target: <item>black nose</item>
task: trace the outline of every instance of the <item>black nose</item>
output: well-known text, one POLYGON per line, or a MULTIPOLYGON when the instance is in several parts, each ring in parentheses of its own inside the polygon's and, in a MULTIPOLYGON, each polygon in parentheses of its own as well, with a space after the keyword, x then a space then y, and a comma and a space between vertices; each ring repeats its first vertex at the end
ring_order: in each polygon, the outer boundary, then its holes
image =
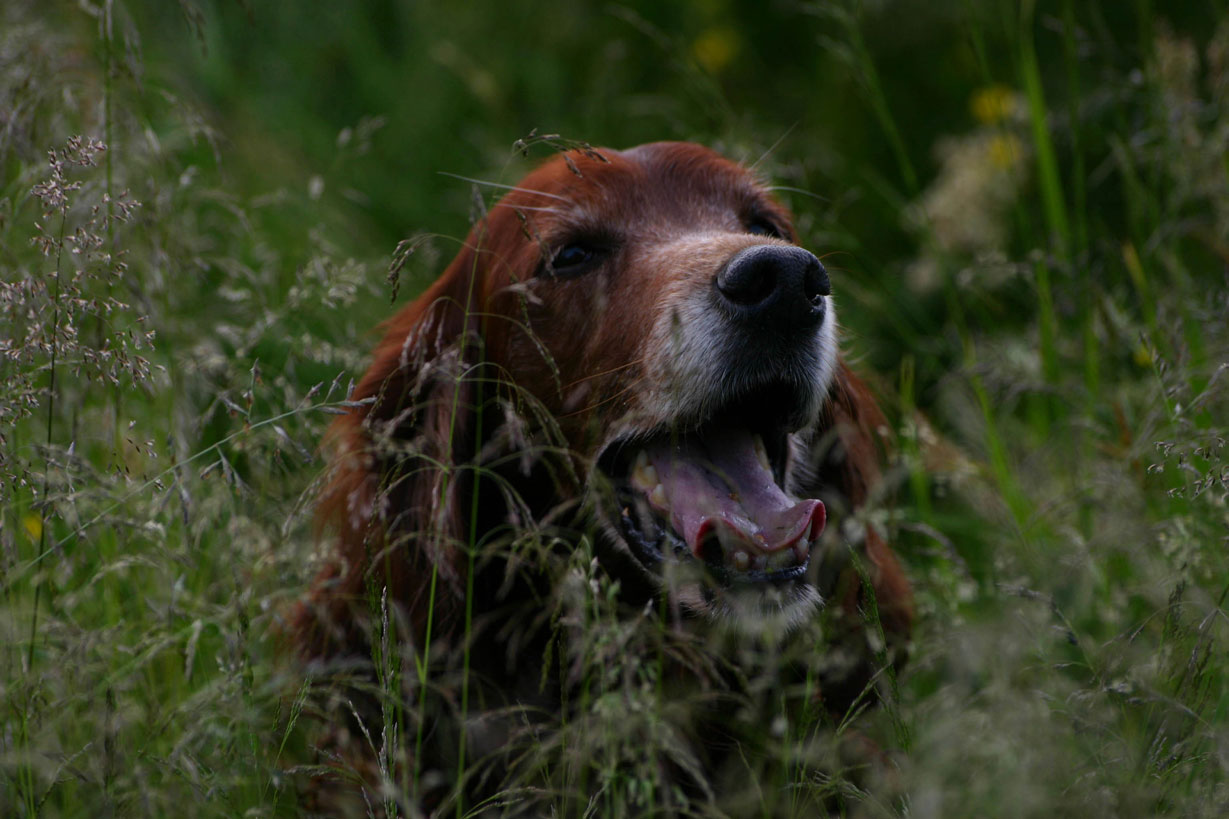
POLYGON ((735 254, 717 274, 716 286, 724 301, 736 317, 749 323, 765 324, 784 331, 800 330, 816 326, 822 321, 824 313, 824 297, 830 294, 830 281, 824 266, 813 254, 799 247, 779 245, 757 245, 742 250, 735 254))

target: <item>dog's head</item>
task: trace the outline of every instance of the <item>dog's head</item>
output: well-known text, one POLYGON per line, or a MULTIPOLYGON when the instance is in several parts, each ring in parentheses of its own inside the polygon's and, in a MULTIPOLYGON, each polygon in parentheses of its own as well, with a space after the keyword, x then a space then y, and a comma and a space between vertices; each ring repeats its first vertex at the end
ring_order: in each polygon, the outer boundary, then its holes
MULTIPOLYGON (((696 144, 655 143, 624 151, 576 151, 553 158, 528 175, 476 224, 460 254, 437 283, 390 322, 374 363, 355 395, 372 403, 341 422, 345 448, 356 460, 333 503, 352 539, 370 531, 372 519, 410 542, 413 528, 443 530, 463 539, 466 522, 454 496, 464 482, 423 478, 432 463, 449 463, 482 450, 472 413, 476 381, 495 382, 533 403, 532 417, 549 420, 579 471, 607 545, 641 576, 666 588, 684 608, 737 623, 767 621, 783 628, 809 614, 817 604, 811 555, 826 523, 816 476, 864 483, 863 453, 847 446, 836 471, 816 467, 812 445, 841 420, 860 419, 856 404, 867 399, 838 358, 835 316, 827 271, 816 256, 799 246, 790 215, 748 170, 696 144), (411 443, 369 454, 376 439, 411 443), (427 487, 433 496, 415 496, 413 486, 427 487), (406 452, 421 460, 406 469, 406 452)), ((836 487, 859 503, 866 486, 836 487)))

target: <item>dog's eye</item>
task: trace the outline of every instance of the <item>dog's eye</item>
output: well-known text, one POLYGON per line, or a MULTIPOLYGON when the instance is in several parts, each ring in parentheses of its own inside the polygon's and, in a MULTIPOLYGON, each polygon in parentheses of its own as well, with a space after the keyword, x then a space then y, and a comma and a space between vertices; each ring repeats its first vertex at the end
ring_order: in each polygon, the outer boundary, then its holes
POLYGON ((602 255, 600 249, 592 245, 584 243, 572 243, 564 246, 555 252, 544 270, 545 274, 561 277, 569 277, 578 275, 587 271, 599 261, 602 255))
POLYGON ((757 218, 750 221, 746 228, 747 232, 756 235, 761 235, 776 238, 786 238, 782 231, 774 224, 764 219, 757 218))
POLYGON ((558 251, 552 260, 552 265, 557 269, 562 269, 579 266, 588 262, 593 256, 593 251, 585 246, 573 244, 565 247, 558 251))

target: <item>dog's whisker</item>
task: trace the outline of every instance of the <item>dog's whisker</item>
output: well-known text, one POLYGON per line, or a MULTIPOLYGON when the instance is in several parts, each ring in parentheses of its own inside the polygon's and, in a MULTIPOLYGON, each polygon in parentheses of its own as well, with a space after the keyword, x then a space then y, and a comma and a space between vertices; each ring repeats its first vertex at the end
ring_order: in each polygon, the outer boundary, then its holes
POLYGON ((639 378, 617 392, 594 403, 570 412, 560 416, 562 418, 568 418, 589 413, 595 410, 618 400, 629 393, 634 391, 640 386, 644 379, 639 378))
POLYGON ((794 121, 769 148, 765 150, 755 162, 748 166, 748 170, 754 172, 763 161, 770 156, 793 131, 798 126, 798 121, 794 121))
POLYGON ((617 373, 642 364, 647 360, 647 355, 609 369, 585 375, 563 386, 565 390, 596 378, 617 373))
POLYGON ((521 210, 539 212, 552 213, 552 214, 566 212, 556 207, 533 206, 520 203, 511 204, 501 201, 494 206, 496 208, 511 208, 515 210, 521 210))
POLYGON ((509 191, 541 196, 557 200, 570 205, 571 201, 566 197, 544 191, 525 188, 520 186, 508 185, 487 180, 482 180, 440 170, 439 174, 478 185, 496 188, 509 191))
POLYGON ((822 202, 831 202, 830 198, 806 189, 790 186, 778 185, 767 186, 765 190, 774 191, 785 191, 799 194, 816 200, 822 202))

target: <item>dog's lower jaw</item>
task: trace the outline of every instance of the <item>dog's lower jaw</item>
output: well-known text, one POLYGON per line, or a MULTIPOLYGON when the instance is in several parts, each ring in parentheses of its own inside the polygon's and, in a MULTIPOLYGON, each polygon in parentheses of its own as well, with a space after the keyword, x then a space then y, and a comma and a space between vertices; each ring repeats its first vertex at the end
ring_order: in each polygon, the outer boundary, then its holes
POLYGON ((802 579, 779 585, 759 584, 752 586, 716 586, 675 571, 668 564, 663 570, 662 592, 672 604, 671 608, 701 619, 711 627, 738 637, 753 638, 771 642, 785 638, 818 613, 823 604, 822 597, 809 581, 802 579))
POLYGON ((618 563, 607 567, 612 576, 619 578, 624 598, 634 605, 644 605, 656 600, 663 602, 670 619, 699 623, 734 636, 770 640, 783 639, 816 615, 824 605, 824 599, 807 576, 781 584, 764 583, 724 586, 716 584, 699 561, 664 560, 651 567, 640 559, 615 526, 603 516, 599 541, 602 545, 599 563, 618 563))

